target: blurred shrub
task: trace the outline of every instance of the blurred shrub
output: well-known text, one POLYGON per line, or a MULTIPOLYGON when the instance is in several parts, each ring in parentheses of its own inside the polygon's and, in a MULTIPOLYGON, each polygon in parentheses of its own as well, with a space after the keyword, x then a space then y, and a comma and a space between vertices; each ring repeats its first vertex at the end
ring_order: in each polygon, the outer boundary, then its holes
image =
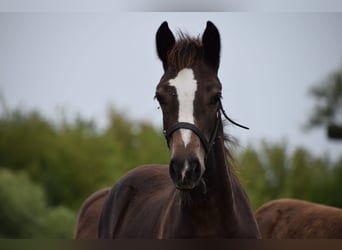
MULTIPOLYGON (((134 167, 149 163, 168 163, 169 155, 165 140, 160 128, 153 127, 149 122, 135 121, 129 118, 123 113, 110 108, 108 116, 109 122, 105 128, 99 130, 93 121, 78 117, 71 121, 64 119, 58 123, 51 122, 37 112, 25 112, 18 110, 4 112, 0 118, 0 237, 19 238, 71 238, 77 212, 83 201, 92 193, 101 188, 113 185, 121 176, 134 167)), ((339 192, 342 188, 342 158, 335 161, 330 160, 327 156, 317 156, 300 147, 290 153, 286 143, 274 143, 264 142, 258 147, 250 146, 243 150, 233 153, 236 159, 239 176, 247 191, 254 209, 272 199, 284 197, 298 198, 335 206, 342 207, 342 197, 339 192)))
POLYGON ((328 156, 316 156, 311 154, 306 150, 302 148, 297 148, 290 153, 285 142, 277 143, 269 143, 263 142, 260 148, 256 149, 249 147, 238 154, 239 169, 242 182, 246 188, 251 200, 254 210, 267 201, 278 198, 293 198, 302 199, 329 205, 340 207, 342 208, 342 197, 339 193, 342 188, 342 158, 336 160, 335 162, 330 160, 328 156))
POLYGON ((35 237, 64 238, 71 237, 75 218, 75 214, 65 207, 54 208, 47 206, 45 195, 42 187, 32 182, 25 173, 18 173, 16 174, 7 169, 0 169, 0 199, 1 203, 0 210, 0 233, 1 237, 12 238, 30 238, 35 237))

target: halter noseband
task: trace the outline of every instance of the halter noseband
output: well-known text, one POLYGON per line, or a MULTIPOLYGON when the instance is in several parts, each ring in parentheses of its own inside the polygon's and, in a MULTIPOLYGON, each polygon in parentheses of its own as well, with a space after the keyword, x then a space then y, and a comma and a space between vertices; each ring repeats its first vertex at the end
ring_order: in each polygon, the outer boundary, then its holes
POLYGON ((240 127, 244 129, 249 129, 249 128, 245 126, 235 122, 227 116, 227 115, 223 108, 221 101, 219 101, 219 109, 217 112, 217 118, 215 122, 215 127, 211 134, 209 141, 208 141, 206 137, 199 128, 194 125, 194 124, 186 122, 180 122, 176 123, 171 126, 166 130, 163 131, 165 137, 167 142, 168 147, 170 147, 170 143, 169 142, 171 137, 174 132, 180 129, 188 129, 195 133, 199 138, 206 152, 206 158, 207 158, 217 137, 218 127, 219 127, 220 111, 222 111, 222 113, 227 120, 233 124, 240 127))
POLYGON ((219 123, 217 118, 214 130, 211 136, 209 142, 199 128, 197 127, 193 124, 186 122, 179 122, 174 124, 166 130, 165 129, 164 134, 166 138, 168 146, 170 146, 169 143, 170 138, 175 131, 179 129, 188 129, 194 132, 199 138, 206 152, 207 156, 211 150, 212 147, 216 138, 219 123))

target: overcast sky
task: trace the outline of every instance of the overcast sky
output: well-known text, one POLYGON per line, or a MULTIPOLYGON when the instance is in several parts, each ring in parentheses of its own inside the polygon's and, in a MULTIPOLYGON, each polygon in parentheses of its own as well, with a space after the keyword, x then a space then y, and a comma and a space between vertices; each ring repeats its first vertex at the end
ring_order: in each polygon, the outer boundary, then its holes
POLYGON ((0 13, 0 91, 10 108, 23 107, 27 110, 37 109, 51 119, 55 119, 60 109, 65 109, 70 116, 78 113, 87 118, 95 119, 98 124, 105 127, 107 107, 111 105, 126 112, 130 118, 149 121, 157 126, 161 126, 161 112, 157 109, 158 105, 153 99, 155 88, 162 74, 162 67, 156 55, 154 42, 155 33, 162 21, 167 20, 171 29, 176 32, 178 28, 196 36, 204 31, 206 20, 214 22, 221 34, 222 50, 219 76, 223 86, 223 104, 228 114, 237 121, 250 127, 249 132, 230 126, 228 131, 238 139, 241 147, 265 139, 272 142, 287 140, 292 148, 296 146, 303 146, 318 154, 327 153, 334 157, 339 156, 342 151, 341 143, 328 141, 323 130, 302 131, 303 126, 313 106, 313 101, 308 94, 308 89, 326 78, 332 72, 342 66, 342 13, 266 12, 196 12, 126 12, 121 10, 101 11, 20 12, 0 13))

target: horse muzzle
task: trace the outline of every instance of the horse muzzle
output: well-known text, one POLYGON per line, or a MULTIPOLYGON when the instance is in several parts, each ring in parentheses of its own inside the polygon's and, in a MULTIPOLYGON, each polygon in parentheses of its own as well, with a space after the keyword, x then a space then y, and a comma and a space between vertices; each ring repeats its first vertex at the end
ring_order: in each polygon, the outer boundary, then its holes
POLYGON ((177 189, 182 190, 191 190, 195 188, 200 182, 204 171, 204 166, 203 168, 200 162, 197 158, 184 159, 174 158, 172 158, 169 167, 169 171, 171 179, 172 179, 177 189))

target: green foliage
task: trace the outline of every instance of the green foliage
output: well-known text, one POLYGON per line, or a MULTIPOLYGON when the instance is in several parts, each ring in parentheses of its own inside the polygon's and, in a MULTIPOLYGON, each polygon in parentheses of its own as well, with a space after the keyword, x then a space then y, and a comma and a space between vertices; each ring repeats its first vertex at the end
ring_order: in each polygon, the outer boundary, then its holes
POLYGON ((6 196, 10 206, 0 205, 7 220, 0 224, 5 231, 0 233, 4 237, 72 237, 75 215, 83 201, 93 192, 104 187, 111 186, 124 174, 131 169, 140 165, 150 163, 168 163, 168 153, 163 136, 160 130, 145 122, 134 122, 112 108, 109 113, 109 126, 102 130, 97 129, 95 124, 80 117, 71 122, 64 119, 60 124, 55 124, 43 117, 37 112, 25 112, 18 110, 11 112, 5 112, 0 118, 0 170, 10 170, 10 178, 15 185, 1 194, 6 196), (38 220, 39 214, 45 214, 38 220), (37 230, 40 226, 41 230, 37 230))
POLYGON ((238 159, 240 167, 240 175, 249 195, 254 209, 258 208, 267 201, 279 198, 297 198, 334 206, 342 207, 342 198, 339 193, 342 188, 342 158, 332 163, 327 156, 312 156, 309 152, 302 148, 295 149, 293 153, 289 153, 285 142, 272 144, 264 142, 258 151, 250 147, 238 155, 238 159))
POLYGON ((109 115, 110 121, 109 126, 103 131, 98 131, 92 122, 77 118, 75 122, 64 121, 62 124, 56 125, 48 121, 36 112, 26 114, 19 111, 6 114, 0 121, 0 165, 16 170, 25 170, 32 179, 42 185, 48 192, 49 204, 54 205, 66 204, 74 209, 78 208, 80 203, 93 191, 105 186, 110 186, 123 174, 129 170, 141 164, 155 162, 167 162, 167 152, 162 134, 150 125, 145 123, 134 123, 121 114, 111 110, 109 115))
POLYGON ((315 106, 307 122, 307 127, 311 128, 319 126, 325 126, 330 124, 334 124, 338 123, 342 121, 342 68, 334 72, 323 81, 318 84, 310 89, 310 94, 315 100, 315 106))
POLYGON ((0 211, 0 234, 2 237, 13 238, 27 238, 36 237, 65 238, 70 237, 71 233, 70 231, 75 220, 75 213, 64 207, 54 208, 47 206, 45 193, 41 187, 31 181, 25 173, 18 173, 16 174, 7 169, 0 169, 0 198, 1 202, 0 211))
MULTIPOLYGON (((0 118, 0 237, 19 238, 71 238, 75 222, 76 213, 84 200, 92 193, 101 188, 113 185, 124 173, 137 166, 150 163, 167 163, 169 159, 166 143, 161 130, 146 122, 134 121, 112 108, 108 113, 109 121, 108 126, 100 130, 93 121, 79 117, 72 121, 64 120, 58 123, 53 123, 36 112, 25 112, 18 110, 3 113, 0 118)), ((342 188, 342 158, 334 162, 325 156, 314 156, 301 147, 290 153, 286 143, 269 143, 263 142, 259 148, 251 147, 235 154, 240 178, 247 191, 254 209, 272 199, 283 197, 298 198, 342 207, 342 196, 338 193, 342 188)))
POLYGON ((64 206, 59 206, 47 210, 43 217, 41 218, 39 222, 41 226, 39 232, 35 231, 33 235, 34 237, 45 238, 58 238, 60 239, 71 238, 76 220, 76 214, 68 208, 64 206))

